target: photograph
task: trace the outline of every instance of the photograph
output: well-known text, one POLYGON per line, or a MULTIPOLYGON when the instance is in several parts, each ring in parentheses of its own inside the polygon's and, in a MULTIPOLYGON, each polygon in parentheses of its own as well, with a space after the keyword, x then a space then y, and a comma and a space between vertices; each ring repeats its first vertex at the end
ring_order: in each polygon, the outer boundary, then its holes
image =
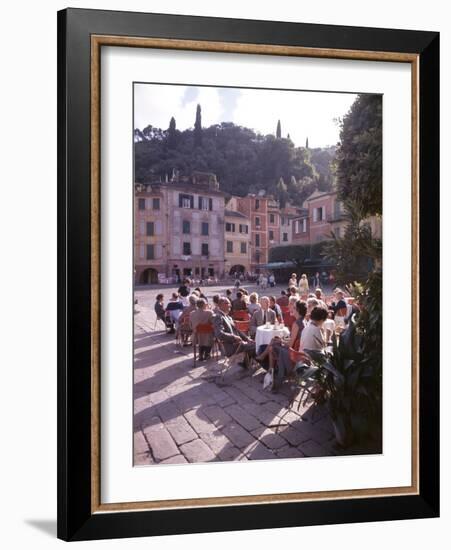
POLYGON ((382 230, 382 178, 383 94, 375 93, 235 87, 134 81, 133 86, 133 118, 130 139, 133 149, 133 173, 129 182, 133 204, 133 265, 129 266, 133 285, 133 466, 138 467, 196 463, 374 455, 383 453, 382 230))

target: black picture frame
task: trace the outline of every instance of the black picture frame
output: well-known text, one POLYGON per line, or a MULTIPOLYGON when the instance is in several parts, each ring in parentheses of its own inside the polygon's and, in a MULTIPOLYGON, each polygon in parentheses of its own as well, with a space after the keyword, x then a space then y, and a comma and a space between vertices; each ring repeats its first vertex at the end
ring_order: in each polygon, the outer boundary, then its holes
POLYGON ((431 32, 170 15, 78 9, 58 11, 58 537, 65 540, 80 540, 286 527, 293 526, 437 517, 439 513, 439 333, 436 325, 428 320, 439 318, 439 54, 439 33, 431 32), (419 494, 349 499, 158 510, 125 511, 102 513, 92 513, 91 368, 92 339, 91 324, 91 116, 91 35, 106 35, 275 45, 338 50, 357 50, 418 54, 419 64, 419 278, 419 448, 419 494))

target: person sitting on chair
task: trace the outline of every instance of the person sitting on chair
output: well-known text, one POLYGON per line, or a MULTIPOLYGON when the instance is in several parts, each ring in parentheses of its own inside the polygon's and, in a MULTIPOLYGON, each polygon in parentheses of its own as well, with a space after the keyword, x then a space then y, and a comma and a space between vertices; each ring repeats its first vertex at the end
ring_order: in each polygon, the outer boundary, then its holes
POLYGON ((190 336, 192 332, 190 321, 190 316, 192 312, 196 310, 196 303, 197 297, 192 293, 188 298, 189 306, 185 308, 180 316, 178 321, 178 325, 179 335, 183 346, 189 345, 188 341, 190 336))
POLYGON ((199 324, 212 324, 213 314, 211 310, 207 309, 207 303, 205 299, 201 298, 196 301, 197 308, 190 313, 190 322, 196 342, 199 347, 199 361, 209 360, 213 342, 213 333, 204 333, 196 334, 196 329, 199 324))
POLYGON ((161 320, 162 321, 166 324, 165 315, 165 310, 163 302, 164 298, 163 294, 159 293, 156 297, 156 301, 154 306, 154 310, 156 314, 157 320, 161 320))
POLYGON ((231 302, 231 307, 233 312, 240 311, 245 311, 247 310, 247 306, 242 293, 241 291, 237 291, 236 295, 236 299, 231 302))
POLYGON ((282 311, 280 306, 276 301, 276 297, 274 296, 270 296, 270 309, 274 311, 276 315, 276 319, 280 324, 283 320, 282 311))
MULTIPOLYGON (((166 311, 169 312, 171 319, 176 329, 178 326, 178 320, 181 315, 184 308, 183 304, 179 297, 178 293, 173 293, 170 301, 166 307, 166 311)), ((173 333, 176 331, 173 329, 169 332, 173 333)))
POLYGON ((270 307, 270 302, 268 297, 264 296, 260 298, 261 309, 255 311, 251 319, 250 324, 250 333, 251 337, 255 336, 257 328, 258 327, 267 323, 275 324, 276 320, 276 314, 270 307))
POLYGON ((226 357, 229 357, 238 352, 245 352, 246 356, 246 361, 238 364, 245 369, 249 364, 249 359, 255 355, 255 343, 241 331, 236 328, 233 319, 230 317, 231 305, 229 298, 221 297, 219 301, 217 314, 213 317, 215 337, 222 343, 226 357))
POLYGON ((288 293, 284 290, 282 290, 279 298, 277 298, 276 303, 281 307, 287 307, 288 305, 289 300, 287 294, 288 293))

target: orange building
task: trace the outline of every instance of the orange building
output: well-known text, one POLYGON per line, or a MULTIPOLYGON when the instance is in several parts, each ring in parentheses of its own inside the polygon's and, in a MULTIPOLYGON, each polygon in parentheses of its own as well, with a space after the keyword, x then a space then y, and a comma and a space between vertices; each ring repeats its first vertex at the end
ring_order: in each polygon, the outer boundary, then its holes
POLYGON ((251 194, 245 197, 236 197, 237 201, 237 210, 242 213, 250 219, 251 249, 251 271, 258 274, 261 265, 267 264, 268 260, 269 244, 268 204, 272 197, 251 194))

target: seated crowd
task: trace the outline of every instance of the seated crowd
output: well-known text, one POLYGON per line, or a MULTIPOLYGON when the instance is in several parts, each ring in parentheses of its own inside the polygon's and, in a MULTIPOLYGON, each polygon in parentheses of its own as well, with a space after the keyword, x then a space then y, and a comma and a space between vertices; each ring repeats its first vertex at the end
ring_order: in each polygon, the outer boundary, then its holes
POLYGON ((227 357, 244 352, 244 361, 238 364, 247 368, 253 358, 264 368, 273 370, 276 387, 284 378, 293 374, 297 362, 301 361, 307 363, 318 354, 323 354, 330 343, 334 333, 338 334, 344 329, 350 318, 358 309, 351 298, 346 302, 344 294, 340 289, 336 289, 334 296, 327 299, 319 288, 307 296, 307 300, 301 300, 299 290, 293 285, 282 291, 279 297, 271 296, 259 296, 254 292, 249 295, 245 288, 228 289, 225 296, 214 295, 210 303, 199 287, 190 291, 190 281, 186 280, 165 306, 163 294, 157 294, 155 308, 156 314, 176 336, 183 345, 191 345, 190 341, 199 347, 199 361, 209 360, 215 339, 219 344, 227 357), (268 345, 261 345, 257 351, 255 341, 258 327, 264 326, 287 327, 290 332, 289 337, 274 336, 268 345))

